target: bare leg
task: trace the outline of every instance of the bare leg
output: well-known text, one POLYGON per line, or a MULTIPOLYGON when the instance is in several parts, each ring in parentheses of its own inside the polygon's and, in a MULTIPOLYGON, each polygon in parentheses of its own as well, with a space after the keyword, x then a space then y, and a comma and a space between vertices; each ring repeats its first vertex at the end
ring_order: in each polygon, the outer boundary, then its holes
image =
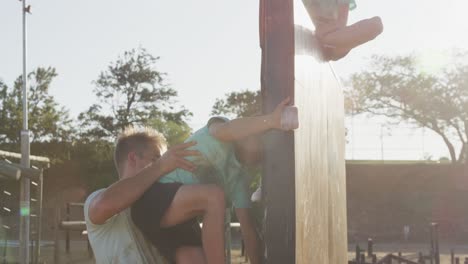
POLYGON ((206 261, 204 253, 202 248, 198 247, 181 247, 176 250, 176 264, 206 264, 206 261))
POLYGON ((349 10, 349 4, 342 4, 338 6, 337 19, 321 16, 319 8, 312 13, 314 23, 316 27, 316 35, 322 46, 325 60, 338 60, 347 55, 352 49, 373 39, 383 32, 383 25, 381 20, 379 17, 375 17, 360 21, 352 25, 348 26, 347 25, 349 10))
POLYGON ((261 264, 260 257, 260 245, 259 240, 255 226, 254 222, 252 221, 251 216, 248 209, 242 208, 236 208, 236 215, 240 223, 241 227, 241 231, 242 237, 245 243, 245 247, 247 251, 247 255, 249 258, 251 264, 261 264))
POLYGON ((366 19, 358 22, 352 25, 337 29, 337 30, 324 35, 320 39, 321 43, 324 45, 330 46, 340 50, 350 50, 371 40, 378 36, 383 30, 383 26, 380 17, 373 17, 375 18, 366 19))
POLYGON ((224 246, 224 214, 225 206, 224 193, 221 188, 214 185, 183 185, 178 190, 170 206, 161 220, 161 227, 168 227, 176 225, 198 216, 203 216, 203 224, 202 235, 203 249, 205 253, 207 264, 216 264, 225 263, 224 246))

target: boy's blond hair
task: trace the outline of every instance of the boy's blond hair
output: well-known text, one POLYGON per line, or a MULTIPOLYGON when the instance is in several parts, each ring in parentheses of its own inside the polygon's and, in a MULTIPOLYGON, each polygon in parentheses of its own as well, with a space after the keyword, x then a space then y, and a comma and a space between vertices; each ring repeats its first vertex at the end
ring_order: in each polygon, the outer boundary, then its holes
POLYGON ((140 157, 142 158, 145 151, 149 150, 154 150, 156 154, 162 155, 167 149, 167 143, 165 137, 160 133, 153 128, 147 127, 136 128, 132 126, 128 126, 120 134, 117 139, 115 144, 114 159, 115 165, 119 174, 119 178, 124 166, 127 159, 128 154, 133 151, 140 157))

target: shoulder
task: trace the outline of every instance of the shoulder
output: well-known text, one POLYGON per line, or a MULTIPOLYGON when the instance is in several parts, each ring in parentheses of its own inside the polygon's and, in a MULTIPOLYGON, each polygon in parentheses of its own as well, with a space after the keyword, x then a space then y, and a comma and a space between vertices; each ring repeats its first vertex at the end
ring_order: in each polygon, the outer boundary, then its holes
POLYGON ((209 128, 212 124, 219 123, 225 123, 231 121, 228 118, 220 116, 214 116, 216 117, 211 117, 208 121, 206 126, 209 128))
POLYGON ((85 204, 89 204, 96 196, 106 190, 105 188, 101 189, 95 191, 88 196, 86 200, 85 204))
POLYGON ((84 207, 85 209, 85 213, 86 215, 90 204, 95 197, 106 190, 105 188, 101 189, 95 191, 89 195, 86 199, 84 207))
POLYGON ((90 194, 87 198, 84 205, 84 215, 87 226, 97 226, 90 221, 89 216, 89 208, 91 203, 95 197, 106 190, 106 189, 102 188, 104 189, 100 189, 90 194))
POLYGON ((204 126, 196 130, 185 142, 192 141, 197 141, 197 142, 206 140, 206 136, 211 136, 213 128, 217 127, 219 125, 226 123, 231 120, 227 118, 219 116, 214 116, 216 117, 211 117, 204 126))
POLYGON ((211 117, 208 121, 206 127, 205 126, 206 131, 209 135, 217 138, 217 136, 216 136, 221 127, 225 127, 223 126, 230 121, 228 118, 219 116, 214 116, 216 117, 211 117))

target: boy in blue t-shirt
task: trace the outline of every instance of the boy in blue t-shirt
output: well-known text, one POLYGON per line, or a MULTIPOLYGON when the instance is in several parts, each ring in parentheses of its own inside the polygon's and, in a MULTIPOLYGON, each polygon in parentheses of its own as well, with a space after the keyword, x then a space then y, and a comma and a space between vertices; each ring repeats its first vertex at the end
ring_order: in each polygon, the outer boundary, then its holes
MULTIPOLYGON (((185 141, 190 142, 194 141, 198 144, 190 149, 199 151, 201 155, 196 157, 186 158, 198 167, 193 173, 182 169, 177 169, 161 178, 158 182, 167 183, 178 182, 186 184, 215 184, 222 187, 226 196, 228 204, 232 203, 234 208, 250 208, 250 202, 246 180, 248 174, 243 163, 239 161, 237 156, 243 155, 235 152, 238 148, 235 143, 222 141, 211 135, 210 130, 211 126, 229 122, 228 119, 221 117, 213 117, 208 121, 207 125, 197 131, 185 141)), ((252 137, 248 139, 249 141, 250 152, 256 157, 260 157, 260 147, 256 138, 252 137)), ((252 161, 252 163, 256 162, 257 160, 252 161)))
POLYGON ((225 198, 228 204, 232 203, 241 226, 241 231, 246 247, 247 253, 252 264, 260 263, 260 256, 258 239, 254 224, 249 213, 250 203, 249 194, 246 183, 247 177, 245 166, 256 165, 261 159, 261 145, 258 139, 259 135, 271 129, 281 129, 281 116, 289 101, 289 98, 280 103, 272 113, 267 115, 228 120, 224 118, 216 117, 209 120, 206 126, 195 132, 187 141, 198 143, 189 150, 197 150, 202 155, 195 157, 186 158, 197 166, 196 171, 190 172, 181 169, 177 169, 164 176, 147 191, 132 207, 132 218, 136 225, 156 247, 166 247, 170 240, 178 239, 180 237, 189 242, 180 243, 172 247, 186 246, 184 243, 190 244, 193 238, 201 235, 195 220, 174 227, 169 230, 161 225, 168 218, 178 218, 177 209, 189 202, 177 198, 178 189, 167 191, 175 184, 179 188, 188 188, 195 184, 209 185, 213 184, 219 186, 224 190, 225 198))

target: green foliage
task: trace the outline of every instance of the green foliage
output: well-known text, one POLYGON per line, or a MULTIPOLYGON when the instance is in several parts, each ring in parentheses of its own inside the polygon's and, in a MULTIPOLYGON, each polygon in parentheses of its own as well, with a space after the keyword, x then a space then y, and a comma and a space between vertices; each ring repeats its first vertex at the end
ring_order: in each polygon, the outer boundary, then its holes
POLYGON ((74 144, 71 154, 71 159, 79 163, 80 167, 80 176, 90 192, 102 188, 109 186, 110 184, 118 179, 118 175, 115 169, 113 158, 114 144, 105 140, 96 140, 92 142, 78 142, 74 144))
POLYGON ((106 71, 101 72, 98 78, 94 83, 96 86, 94 90, 99 102, 91 106, 87 111, 80 114, 78 119, 81 125, 81 137, 90 139, 113 138, 125 127, 131 125, 147 125, 151 120, 158 119, 162 121, 171 121, 181 125, 185 125, 185 119, 192 115, 189 111, 182 107, 176 109, 174 106, 174 99, 178 93, 163 82, 165 74, 155 70, 155 65, 159 58, 151 55, 143 48, 127 51, 114 62, 109 65, 106 71))
MULTIPOLYGON (((28 86, 29 112, 28 116, 29 126, 32 135, 31 154, 50 157, 53 167, 64 167, 75 165, 76 171, 72 171, 91 190, 106 186, 115 179, 112 157, 113 149, 113 144, 109 142, 98 141, 92 142, 82 142, 77 139, 71 126, 72 121, 64 107, 60 106, 49 93, 50 84, 57 75, 55 69, 50 67, 46 68, 39 67, 28 75, 28 86)), ((0 149, 19 153, 20 131, 22 127, 22 75, 15 82, 11 90, 4 83, 0 81, 0 119, 2 126, 0 126, 0 149)), ((53 179, 60 179, 64 177, 59 171, 51 170, 47 172, 53 179)))
POLYGON ((404 120, 415 124, 421 127, 427 127, 442 137, 450 153, 452 162, 460 162, 465 160, 466 147, 468 139, 468 64, 455 64, 440 75, 425 74, 417 69, 414 57, 410 56, 387 57, 383 56, 373 56, 369 69, 353 75, 351 79, 353 89, 347 93, 347 101, 352 103, 351 110, 355 113, 367 113, 385 116, 396 121, 404 120), (462 149, 457 158, 453 142, 454 137, 462 143, 462 149))
MULTIPOLYGON (((50 157, 55 170, 48 171, 50 178, 63 179, 61 173, 71 174, 91 191, 107 186, 118 178, 113 162, 114 138, 121 129, 129 125, 146 125, 154 127, 165 135, 170 145, 182 142, 190 135, 191 129, 185 121, 192 114, 183 107, 175 107, 176 91, 164 83, 164 74, 154 69, 158 59, 142 49, 136 49, 126 52, 101 73, 95 83, 95 92, 98 102, 90 106, 88 110, 79 115, 79 132, 71 128, 72 121, 64 108, 59 105, 49 93, 50 84, 57 75, 55 68, 39 68, 28 74, 29 120, 29 128, 32 133, 31 154, 50 157)), ((20 75, 11 89, 0 79, 0 149, 19 152, 20 132, 22 128, 22 78, 20 75)))
POLYGON ((84 170, 83 179, 91 191, 108 185, 117 179, 117 173, 114 168, 113 157, 113 140, 122 129, 129 125, 153 127, 165 135, 170 145, 182 142, 189 136, 191 131, 185 120, 192 114, 183 107, 177 108, 174 105, 177 92, 164 83, 165 74, 155 70, 155 65, 159 58, 151 55, 144 49, 134 49, 126 52, 114 62, 110 63, 107 70, 103 71, 94 83, 96 86, 94 92, 99 102, 90 106, 88 110, 80 114, 78 118, 81 128, 78 142, 74 145, 73 157, 82 162, 84 170))
MULTIPOLYGON (((73 132, 71 125, 72 120, 69 117, 68 111, 63 107, 61 107, 49 93, 50 84, 57 75, 55 69, 51 67, 45 68, 40 67, 28 74, 28 125, 32 135, 31 142, 55 141, 53 140, 64 141, 69 140, 73 132)), ((9 124, 0 126, 0 143, 15 143, 17 147, 19 151, 20 133, 22 126, 23 119, 22 108, 23 104, 22 97, 22 89, 23 81, 21 75, 16 80, 12 88, 8 88, 6 84, 0 81, 0 120, 2 124, 9 124)))
POLYGON ((173 145, 181 143, 189 137, 191 133, 191 128, 185 123, 179 124, 174 121, 163 121, 160 119, 154 119, 149 121, 148 126, 155 128, 156 130, 160 132, 165 136, 169 146, 173 146, 173 145))
POLYGON ((250 116, 257 115, 261 113, 261 95, 259 90, 255 92, 246 90, 241 92, 233 92, 226 94, 224 99, 217 99, 212 109, 211 115, 222 115, 231 117, 235 118, 240 117, 245 117, 250 116))

